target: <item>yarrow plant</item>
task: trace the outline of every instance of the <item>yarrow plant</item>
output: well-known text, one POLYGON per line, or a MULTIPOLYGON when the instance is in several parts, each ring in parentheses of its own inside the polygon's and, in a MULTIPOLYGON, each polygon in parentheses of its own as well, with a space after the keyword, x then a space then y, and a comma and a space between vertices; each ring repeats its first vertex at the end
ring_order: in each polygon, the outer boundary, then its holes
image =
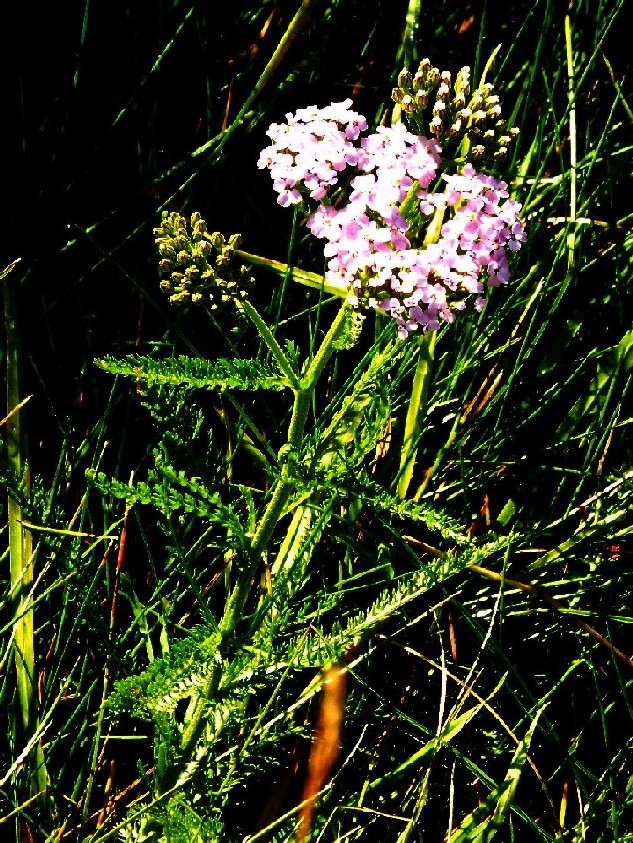
POLYGON ((450 73, 440 73, 425 59, 415 77, 405 70, 398 79, 402 85, 417 84, 416 98, 395 88, 393 97, 419 126, 420 114, 429 103, 428 91, 421 92, 422 78, 430 90, 438 87, 428 137, 410 132, 402 121, 367 134, 367 119, 352 109, 352 99, 319 108, 315 106, 285 115, 287 123, 271 125, 267 133, 272 143, 261 152, 257 166, 269 169, 280 206, 316 203, 306 222, 313 236, 325 240, 324 256, 328 259, 325 278, 329 285, 345 290, 347 299, 354 307, 382 310, 395 320, 401 338, 414 331, 438 330, 442 322, 452 322, 458 310, 484 308, 486 288, 505 284, 509 278, 507 250, 518 250, 525 238, 520 204, 509 196, 506 182, 477 170, 470 160, 483 161, 494 140, 493 161, 502 158, 516 132, 498 137, 485 121, 501 124, 499 103, 489 84, 476 92, 467 107, 469 68, 463 68, 456 77, 454 98, 449 103, 450 73), (443 144, 452 145, 461 139, 460 157, 443 157, 443 144), (350 188, 346 197, 341 195, 343 175, 350 188), (456 172, 446 170, 456 164, 456 172))

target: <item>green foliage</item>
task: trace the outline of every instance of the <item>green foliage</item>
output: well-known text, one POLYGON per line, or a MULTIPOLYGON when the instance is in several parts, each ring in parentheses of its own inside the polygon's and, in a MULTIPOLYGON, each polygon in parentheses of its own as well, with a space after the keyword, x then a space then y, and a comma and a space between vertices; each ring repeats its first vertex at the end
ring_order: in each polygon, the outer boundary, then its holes
POLYGON ((199 478, 187 476, 185 471, 162 463, 160 454, 157 467, 148 474, 148 481, 139 481, 132 486, 107 478, 104 474, 87 471, 87 477, 92 484, 103 493, 127 501, 130 506, 136 503, 154 506, 165 515, 177 512, 192 514, 212 522, 224 525, 229 530, 238 528, 239 517, 232 508, 223 505, 220 495, 209 490, 199 478))
POLYGON ((288 386, 287 381, 271 366, 256 360, 226 359, 222 358, 212 362, 202 359, 180 355, 176 357, 160 360, 145 356, 129 356, 121 360, 108 357, 95 362, 98 366, 111 374, 125 375, 152 386, 168 385, 192 390, 196 389, 219 390, 231 389, 240 390, 281 390, 288 386))
POLYGON ((16 283, 29 395, 20 412, 31 426, 29 466, 19 473, 0 459, 0 484, 20 505, 33 540, 35 733, 24 739, 16 725, 15 629, 8 573, 2 576, 0 825, 4 841, 291 841, 322 713, 341 715, 343 748, 317 798, 311 840, 612 842, 629 839, 633 825, 631 664, 626 643, 632 617, 631 325, 630 82, 614 37, 623 30, 625 2, 501 4, 381 4, 326 2, 230 7, 160 3, 150 17, 141 9, 94 11, 92 3, 29 21, 30 39, 16 65, 20 115, 7 129, 22 172, 19 195, 6 197, 10 249, 23 258, 4 283, 16 283), (485 311, 448 325, 438 336, 432 385, 420 421, 408 499, 396 494, 406 413, 417 357, 412 345, 397 343, 382 319, 346 317, 323 359, 316 359, 333 317, 320 243, 304 236, 304 219, 281 212, 255 166, 266 126, 298 107, 353 98, 374 125, 392 118, 391 89, 426 55, 441 68, 473 67, 473 91, 498 43, 502 43, 487 71, 512 125, 520 127, 501 172, 524 207, 528 241, 513 261, 509 287, 493 291, 485 311), (158 292, 161 268, 167 293, 183 296, 185 272, 220 275, 219 300, 239 278, 249 284, 250 322, 234 333, 218 311, 169 310, 158 292), (165 210, 187 224, 196 208, 213 229, 244 232, 244 249, 216 239, 210 266, 199 214, 185 256, 149 257, 153 228, 165 210), (324 671, 335 661, 347 671, 344 708, 321 710, 324 671), (41 751, 51 780, 46 800, 31 789, 41 751), (42 222, 37 238, 24 231, 25 218, 42 222), (47 78, 32 71, 49 55, 47 78), (215 272, 230 257, 232 276, 215 272))
POLYGON ((203 627, 188 631, 187 637, 173 642, 167 655, 153 660, 144 672, 116 683, 115 688, 108 701, 108 707, 117 712, 125 712, 141 718, 152 716, 173 715, 178 703, 203 687, 208 674, 219 656, 219 635, 203 627))

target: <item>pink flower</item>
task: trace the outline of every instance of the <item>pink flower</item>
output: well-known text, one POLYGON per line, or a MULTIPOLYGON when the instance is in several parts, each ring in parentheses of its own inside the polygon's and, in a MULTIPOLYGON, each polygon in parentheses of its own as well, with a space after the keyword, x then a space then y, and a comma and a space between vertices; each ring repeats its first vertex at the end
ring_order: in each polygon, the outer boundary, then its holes
MULTIPOLYGON (((319 203, 306 223, 313 236, 325 240, 324 255, 328 260, 326 279, 349 288, 348 300, 356 307, 372 307, 391 315, 402 338, 415 330, 437 330, 442 322, 453 322, 456 313, 468 307, 479 311, 485 305, 484 289, 506 283, 510 276, 506 250, 517 251, 526 237, 520 217, 521 206, 508 196, 507 183, 478 171, 468 162, 458 173, 439 173, 441 149, 436 140, 412 135, 403 124, 377 127, 376 132, 360 137, 367 129, 366 118, 351 110, 351 99, 321 108, 314 106, 286 115, 286 124, 273 124, 267 132, 273 143, 261 152, 257 166, 269 169, 280 205, 296 204, 307 199, 319 203), (413 199, 424 219, 435 219, 438 211, 445 217, 436 241, 416 248, 411 243, 411 222, 402 211, 413 199), (327 203, 330 191, 339 185, 339 175, 348 168, 356 168, 346 203, 335 207, 327 203)), ((415 237, 421 224, 417 217, 415 237)))

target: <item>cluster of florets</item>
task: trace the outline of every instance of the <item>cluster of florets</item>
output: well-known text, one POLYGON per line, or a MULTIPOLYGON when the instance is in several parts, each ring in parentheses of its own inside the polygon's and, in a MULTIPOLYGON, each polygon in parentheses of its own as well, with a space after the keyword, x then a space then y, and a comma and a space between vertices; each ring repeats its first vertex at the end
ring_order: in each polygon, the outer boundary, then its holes
POLYGON ((417 132, 428 132, 442 144, 445 153, 451 148, 456 151, 456 155, 465 154, 474 161, 481 163, 502 160, 507 154, 511 144, 520 131, 514 127, 508 128, 501 116, 500 100, 491 83, 483 83, 471 94, 470 69, 467 65, 459 70, 453 83, 450 71, 441 71, 432 65, 429 59, 424 58, 415 74, 404 68, 398 76, 398 82, 392 93, 392 98, 401 108, 410 126, 417 132))
POLYGON ((227 241, 220 232, 208 233, 206 221, 196 212, 191 215, 189 232, 186 218, 175 212, 170 213, 164 212, 160 228, 154 229, 155 239, 160 257, 159 266, 162 277, 160 284, 162 291, 167 294, 171 303, 181 305, 188 303, 205 305, 211 309, 238 304, 253 284, 248 268, 240 263, 236 254, 241 238, 239 234, 231 235, 227 241))
POLYGON ((321 109, 315 107, 300 109, 295 113, 286 115, 288 123, 271 125, 267 133, 274 143, 262 151, 259 161, 260 168, 267 167, 270 171, 275 189, 279 195, 278 202, 283 206, 300 202, 302 197, 296 185, 300 183, 313 199, 319 201, 324 197, 329 187, 336 184, 339 173, 347 167, 358 164, 359 149, 354 144, 361 132, 367 130, 367 123, 364 117, 350 110, 351 100, 341 103, 336 103, 321 109))
POLYGON ((315 199, 317 206, 306 222, 313 235, 326 241, 327 283, 345 290, 349 301, 358 308, 373 307, 395 318, 401 338, 416 330, 436 330, 443 321, 452 322, 456 312, 469 306, 480 310, 485 302, 485 287, 506 283, 509 276, 506 248, 516 251, 525 237, 520 215, 521 205, 509 198, 507 184, 466 164, 455 174, 440 173, 442 149, 437 139, 413 134, 402 124, 378 127, 377 132, 361 137, 367 126, 365 118, 350 109, 351 99, 322 109, 312 108, 288 115, 286 124, 272 126, 268 133, 274 143, 262 151, 258 167, 270 169, 281 206, 315 199), (351 190, 345 203, 331 201, 341 173, 351 167, 356 174, 345 174, 351 190))

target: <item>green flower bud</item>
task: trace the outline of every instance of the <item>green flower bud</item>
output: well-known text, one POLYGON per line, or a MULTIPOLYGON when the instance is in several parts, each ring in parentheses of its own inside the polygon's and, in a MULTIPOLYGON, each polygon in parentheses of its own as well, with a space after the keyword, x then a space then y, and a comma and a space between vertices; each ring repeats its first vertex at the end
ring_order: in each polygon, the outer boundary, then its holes
POLYGON ((428 71, 427 82, 428 87, 433 87, 437 85, 440 79, 440 72, 437 68, 433 67, 428 71))
POLYGON ((399 73, 398 78, 398 86, 403 89, 408 89, 412 87, 413 77, 409 70, 405 68, 399 73))
POLYGON ((425 89, 420 89, 415 95, 415 101, 414 99, 416 109, 421 110, 425 109, 428 104, 428 93, 425 89))
POLYGON ((455 90, 457 94, 462 94, 466 97, 468 97, 470 90, 470 68, 467 66, 463 66, 458 72, 455 83, 455 90))
POLYGON ((435 116, 431 121, 429 125, 429 129, 430 133, 439 138, 441 134, 442 130, 442 121, 439 116, 435 116))

